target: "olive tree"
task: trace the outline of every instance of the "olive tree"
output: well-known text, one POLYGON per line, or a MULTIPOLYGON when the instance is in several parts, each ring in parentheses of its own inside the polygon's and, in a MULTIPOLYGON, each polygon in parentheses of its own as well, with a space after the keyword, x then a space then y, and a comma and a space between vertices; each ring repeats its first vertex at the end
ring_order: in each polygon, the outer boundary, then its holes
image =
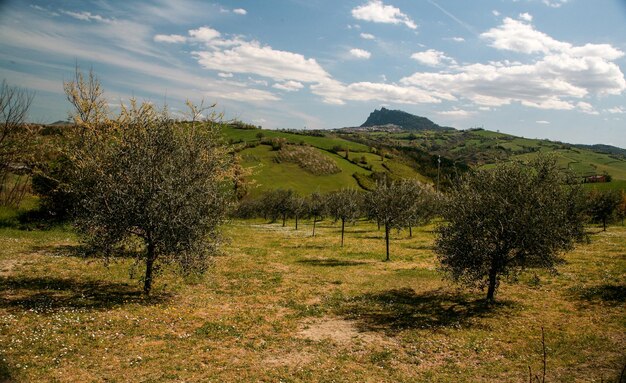
POLYGON ((300 218, 307 213, 308 209, 308 200, 305 198, 295 193, 294 194, 291 199, 290 204, 290 211, 295 220, 295 229, 298 230, 298 223, 300 218))
POLYGON ((526 268, 537 267, 553 270, 560 261, 560 254, 573 248, 574 243, 583 237, 581 189, 570 174, 560 170, 554 157, 541 156, 529 163, 513 162, 500 164, 489 170, 478 170, 463 177, 451 191, 441 212, 445 221, 437 227, 435 248, 442 269, 455 281, 478 287, 487 287, 487 300, 493 301, 501 278, 521 271, 526 268))
POLYGON ((366 200, 367 210, 373 218, 385 228, 386 261, 390 260, 389 242, 390 238, 390 231, 393 229, 400 229, 406 226, 410 218, 417 216, 422 193, 427 193, 426 188, 416 181, 407 179, 395 180, 397 181, 387 182, 383 181, 379 182, 374 190, 368 193, 366 200))
POLYGON ((345 223, 348 222, 354 222, 359 216, 361 212, 362 198, 361 193, 353 189, 341 189, 341 190, 333 192, 328 195, 327 206, 329 215, 333 217, 335 221, 341 220, 341 246, 343 247, 344 243, 345 223))
POLYGON ((275 189, 265 193, 262 199, 264 207, 265 213, 274 223, 278 218, 282 218, 282 226, 285 226, 287 217, 291 216, 292 210, 292 201, 294 197, 294 191, 290 189, 275 189))
POLYGON ((409 236, 412 237, 412 227, 417 226, 424 225, 428 223, 437 215, 439 198, 431 185, 423 183, 413 179, 410 179, 406 181, 409 186, 406 191, 409 195, 405 223, 409 229, 409 236))
POLYGON ((312 236, 315 236, 316 223, 322 220, 327 212, 327 198, 319 192, 313 192, 309 197, 308 204, 307 204, 309 211, 308 210, 309 215, 313 220, 313 227, 312 236))
POLYGON ((587 211, 593 222, 601 222, 603 226, 603 231, 606 231, 606 225, 613 217, 614 213, 616 213, 619 206, 622 201, 622 196, 619 190, 599 190, 595 189, 588 193, 587 204, 587 211))
MULTIPOLYGON (((150 294, 156 269, 162 264, 173 263, 184 273, 205 271, 211 255, 215 253, 220 242, 219 227, 223 220, 230 200, 227 193, 230 189, 228 177, 231 158, 221 140, 217 123, 207 122, 179 123, 149 104, 138 105, 132 100, 129 108, 123 107, 120 117, 111 120, 97 111, 77 111, 81 143, 72 147, 68 154, 71 164, 70 188, 76 197, 75 226, 89 248, 106 257, 121 246, 135 246, 139 242, 139 258, 145 262, 144 293, 150 294), (95 117, 97 124, 107 123, 108 129, 102 130, 92 124, 89 116, 95 117)), ((66 84, 66 90, 77 89, 71 84, 66 84)), ((192 107, 194 116, 198 114, 196 108, 192 107)))

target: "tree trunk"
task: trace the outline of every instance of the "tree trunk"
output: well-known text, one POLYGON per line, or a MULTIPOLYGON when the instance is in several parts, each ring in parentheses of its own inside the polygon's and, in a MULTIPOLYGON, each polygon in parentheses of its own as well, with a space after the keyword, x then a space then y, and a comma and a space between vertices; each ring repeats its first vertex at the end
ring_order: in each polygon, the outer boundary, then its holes
POLYGON ((606 231, 606 218, 603 218, 602 223, 603 221, 603 231, 606 231))
POLYGON ((296 215, 295 218, 295 230, 298 230, 298 215, 296 215))
POLYGON ((345 221, 346 220, 342 219, 341 237, 341 247, 345 246, 344 245, 344 235, 345 221))
POLYGON ((410 224, 409 227, 410 238, 412 238, 412 227, 410 224))
POLYGON ((386 252, 386 261, 389 261, 390 259, 389 246, 389 232, 390 230, 388 224, 385 224, 385 234, 386 252))
POLYGON ((314 217, 313 228, 313 232, 312 236, 315 237, 315 233, 316 223, 317 222, 316 217, 314 217))
POLYGON ((286 214, 283 214, 282 219, 283 217, 282 223, 282 227, 285 227, 286 218, 286 214))
POLYGON ((153 277, 153 268, 156 257, 154 250, 154 245, 150 240, 147 247, 146 271, 144 282, 144 294, 149 295, 151 290, 153 277))
POLYGON ((380 231, 380 221, 381 220, 377 219, 377 230, 380 231))
POLYGON ((491 302, 493 302, 494 301, 496 285, 497 285, 497 273, 496 268, 492 266, 489 273, 489 282, 487 296, 487 300, 491 302))

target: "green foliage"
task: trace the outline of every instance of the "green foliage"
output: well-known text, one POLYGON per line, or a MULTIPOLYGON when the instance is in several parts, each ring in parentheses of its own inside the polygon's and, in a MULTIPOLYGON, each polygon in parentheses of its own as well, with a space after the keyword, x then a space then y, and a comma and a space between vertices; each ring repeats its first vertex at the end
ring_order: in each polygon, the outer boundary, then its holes
POLYGON ((560 260, 559 253, 572 249, 575 241, 582 238, 583 230, 581 215, 581 188, 574 184, 572 176, 560 171, 555 157, 542 157, 528 164, 514 162, 501 164, 490 170, 479 170, 466 176, 451 192, 442 211, 445 221, 437 227, 436 251, 443 270, 455 281, 475 286, 488 287, 487 299, 492 301, 501 277, 512 274, 529 267, 538 267, 552 270, 560 260))
POLYGON ((620 191, 614 190, 595 190, 595 189, 588 193, 587 202, 587 211, 593 222, 601 222, 603 226, 603 230, 606 231, 606 224, 611 221, 618 208, 623 201, 623 195, 620 191))
POLYGON ((145 105, 131 109, 117 129, 106 136, 87 136, 85 146, 76 147, 71 154, 73 171, 70 186, 77 199, 76 226, 91 249, 108 255, 118 247, 140 239, 145 246, 143 257, 147 263, 144 290, 149 293, 152 280, 152 269, 156 262, 175 262, 183 273, 206 271, 208 256, 216 252, 219 241, 219 225, 223 221, 228 201, 223 177, 229 166, 216 128, 206 124, 181 124, 145 105))
POLYGON ((378 182, 376 188, 367 194, 365 200, 365 204, 368 217, 375 220, 385 228, 386 260, 390 261, 389 242, 389 235, 391 230, 420 223, 424 223, 432 217, 434 211, 433 207, 434 195, 432 188, 412 179, 402 179, 395 181, 382 181, 378 182))
POLYGON ((336 221, 340 220, 342 224, 341 233, 341 244, 343 247, 344 243, 345 223, 348 222, 353 223, 360 215, 362 211, 362 194, 354 189, 341 189, 341 190, 330 193, 327 200, 328 214, 336 221))
POLYGON ((292 207, 292 200, 295 194, 292 189, 276 189, 264 193, 260 199, 260 212, 265 218, 269 218, 274 223, 278 218, 282 218, 282 225, 285 226, 286 219, 290 216, 292 207))
POLYGON ((124 107, 117 118, 111 120, 105 110, 99 83, 91 72, 87 83, 77 68, 76 80, 64 84, 68 98, 75 107, 76 133, 68 143, 66 151, 67 186, 75 201, 75 225, 88 249, 93 253, 107 257, 124 247, 138 250, 138 259, 145 261, 144 292, 150 293, 155 271, 161 263, 175 263, 183 274, 202 273, 207 269, 210 256, 216 252, 220 241, 219 226, 224 220, 229 199, 232 159, 222 142, 218 126, 210 121, 200 124, 194 119, 204 111, 189 103, 193 120, 190 124, 178 122, 169 117, 166 112, 159 112, 150 104, 139 105, 132 99, 129 108, 124 107))
POLYGON ((242 162, 242 166, 252 169, 252 175, 248 177, 256 182, 256 186, 249 188, 251 197, 257 197, 266 191, 278 188, 291 189, 303 195, 307 195, 316 189, 324 193, 348 187, 358 188, 358 185, 352 174, 358 171, 368 173, 365 169, 351 163, 339 156, 325 151, 318 150, 319 154, 333 160, 342 172, 317 176, 305 170, 296 163, 288 162, 275 163, 276 152, 266 145, 260 145, 254 148, 249 148, 239 152, 242 162))
POLYGON ((316 191, 309 196, 307 205, 308 209, 308 213, 309 217, 313 219, 313 229, 312 236, 315 236, 315 230, 317 222, 322 220, 328 212, 327 204, 328 200, 326 196, 316 191))

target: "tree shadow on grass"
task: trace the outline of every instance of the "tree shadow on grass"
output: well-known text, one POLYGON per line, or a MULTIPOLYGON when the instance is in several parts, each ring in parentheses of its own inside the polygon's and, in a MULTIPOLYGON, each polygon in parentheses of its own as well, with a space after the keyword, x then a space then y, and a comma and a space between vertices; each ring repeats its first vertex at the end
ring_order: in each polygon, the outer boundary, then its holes
POLYGON ((436 290, 418 293, 411 289, 406 288, 366 294, 349 299, 339 308, 339 314, 357 322, 357 326, 363 331, 397 332, 406 329, 420 329, 466 326, 472 325, 471 319, 501 314, 504 309, 512 307, 513 303, 509 301, 497 301, 497 303, 489 303, 482 299, 472 299, 460 294, 454 294, 436 290))
POLYGON ((2 353, 0 353, 0 382, 2 383, 6 383, 15 382, 12 378, 10 369, 8 365, 5 360, 7 360, 6 359, 2 353))
POLYGON ((335 267, 342 266, 356 266, 366 264, 369 262, 346 260, 341 260, 333 258, 324 258, 322 259, 307 259, 296 261, 299 263, 315 266, 335 267))
POLYGON ((610 284, 603 284, 601 285, 582 288, 572 290, 573 294, 579 299, 591 302, 598 301, 602 301, 611 304, 620 304, 626 302, 626 285, 610 284))
POLYGON ((111 283, 107 282, 78 280, 66 278, 10 276, 11 277, 0 277, 0 308, 12 309, 21 311, 30 310, 41 312, 55 311, 62 309, 102 310, 129 304, 151 305, 161 303, 170 299, 172 295, 165 293, 158 293, 146 297, 135 285, 124 283, 111 283))

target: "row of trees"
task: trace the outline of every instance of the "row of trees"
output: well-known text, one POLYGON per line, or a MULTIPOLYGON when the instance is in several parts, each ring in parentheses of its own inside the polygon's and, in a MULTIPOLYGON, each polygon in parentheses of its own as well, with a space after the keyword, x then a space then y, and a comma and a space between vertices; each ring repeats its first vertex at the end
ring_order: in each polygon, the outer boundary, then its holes
POLYGON ((310 218, 313 222, 313 237, 317 222, 329 216, 336 222, 341 222, 341 246, 344 245, 345 224, 354 223, 358 218, 365 217, 376 222, 385 229, 386 255, 386 260, 390 260, 389 249, 389 234, 392 229, 408 228, 412 236, 412 227, 427 223, 436 215, 439 198, 431 186, 412 179, 392 181, 382 181, 378 183, 375 189, 369 192, 362 192, 352 189, 343 189, 326 194, 315 192, 307 197, 300 196, 292 190, 278 189, 264 193, 260 198, 246 200, 241 203, 236 214, 243 218, 262 217, 274 222, 280 218, 284 227, 288 218, 295 218, 295 228, 298 229, 298 221, 303 218, 310 218))
POLYGON ((624 218, 626 217, 626 193, 622 190, 600 190, 594 189, 587 195, 587 208, 586 210, 592 222, 601 223, 603 227, 603 231, 606 231, 606 227, 607 223, 617 220, 621 220, 623 226, 624 222, 624 218))
POLYGON ((496 292, 502 278, 516 275, 528 268, 542 268, 553 270, 562 260, 561 256, 584 237, 584 222, 590 217, 597 220, 600 216, 594 213, 594 207, 607 199, 616 207, 618 192, 599 192, 585 193, 573 174, 560 169, 555 157, 541 156, 529 163, 513 162, 499 164, 494 169, 473 171, 463 176, 446 195, 438 195, 428 186, 413 180, 403 180, 392 182, 379 182, 372 192, 362 192, 346 189, 324 195, 314 193, 306 199, 289 190, 277 190, 266 193, 260 199, 244 201, 239 210, 240 216, 247 217, 260 216, 271 220, 293 218, 311 217, 314 224, 326 215, 341 223, 343 242, 345 223, 353 222, 361 216, 376 222, 385 229, 386 260, 389 260, 389 232, 394 229, 407 228, 426 223, 437 215, 443 219, 437 224, 435 247, 441 270, 456 282, 487 289, 487 300, 494 300, 496 292))

